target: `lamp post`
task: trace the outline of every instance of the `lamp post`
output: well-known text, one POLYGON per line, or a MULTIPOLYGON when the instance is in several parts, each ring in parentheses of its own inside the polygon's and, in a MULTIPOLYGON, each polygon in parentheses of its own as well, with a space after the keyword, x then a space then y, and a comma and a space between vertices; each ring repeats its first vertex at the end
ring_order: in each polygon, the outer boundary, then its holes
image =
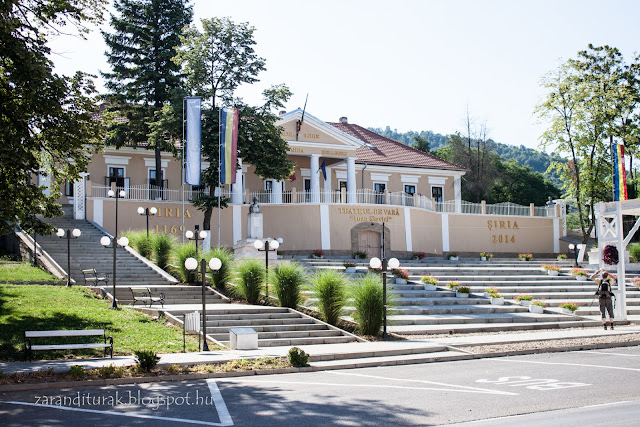
POLYGON ((256 240, 254 243, 254 247, 259 251, 265 251, 265 268, 266 272, 265 277, 265 300, 268 301, 268 255, 270 250, 276 251, 283 241, 282 237, 274 240, 265 239, 264 242, 261 240, 256 240))
POLYGON ((149 238, 149 217, 157 214, 157 208, 155 207, 147 208, 139 207, 137 211, 141 215, 146 215, 146 224, 147 238, 149 238))
MULTIPOLYGON (((67 286, 71 286, 71 281, 70 270, 71 266, 70 259, 70 240, 73 238, 77 238, 81 235, 81 231, 78 229, 73 229, 73 231, 69 229, 65 230, 60 227, 57 231, 56 235, 61 238, 65 238, 66 236, 67 242, 67 255, 68 259, 67 276, 67 286)), ((34 254, 35 252, 36 244, 34 239, 34 254)))
POLYGON ((581 244, 575 245, 570 243, 568 247, 572 252, 573 250, 575 262, 574 266, 576 267, 580 267, 578 263, 578 251, 581 250, 583 245, 581 244))
POLYGON ((383 339, 387 338, 387 280, 387 272, 390 268, 392 270, 399 267, 399 260, 395 258, 392 258, 387 261, 386 258, 380 259, 376 257, 371 259, 369 264, 372 269, 377 269, 381 268, 382 272, 383 284, 383 339))
MULTIPOLYGON (((116 282, 117 248, 117 244, 111 241, 108 236, 103 236, 100 241, 105 248, 113 248, 113 295, 112 309, 118 309, 116 299, 116 282)), ((114 239, 118 240, 118 200, 126 196, 125 190, 115 190, 117 191, 111 190, 108 191, 108 196, 115 198, 115 224, 114 239)), ((117 241, 123 246, 128 246, 128 239, 125 237, 117 241)))
MULTIPOLYGON (((201 259, 200 264, 201 277, 202 281, 201 285, 202 293, 202 321, 203 343, 202 351, 209 351, 206 336, 207 336, 206 327, 206 299, 205 295, 206 277, 206 271, 207 263, 205 259, 201 259)), ((194 258, 189 257, 185 261, 185 267, 190 271, 195 270, 198 266, 198 261, 194 258)), ((217 258, 212 258, 209 262, 209 268, 215 272, 221 268, 222 264, 221 260, 217 258)))
POLYGON ((128 238, 124 236, 117 240, 117 244, 108 236, 103 236, 99 242, 106 248, 113 248, 113 287, 112 294, 113 298, 112 305, 111 309, 118 309, 116 298, 116 277, 117 249, 118 244, 123 247, 128 246, 129 242, 128 238))
POLYGON ((194 227, 194 231, 188 230, 185 233, 185 237, 190 240, 195 240, 196 256, 197 258, 198 252, 198 241, 206 239, 207 235, 207 231, 203 230, 199 232, 199 225, 195 225, 194 227))

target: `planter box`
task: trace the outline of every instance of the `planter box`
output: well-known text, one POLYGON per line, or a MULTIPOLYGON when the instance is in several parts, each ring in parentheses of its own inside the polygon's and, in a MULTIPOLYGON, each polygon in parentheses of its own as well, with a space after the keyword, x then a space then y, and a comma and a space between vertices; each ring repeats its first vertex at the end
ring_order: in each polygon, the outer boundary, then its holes
POLYGON ((345 273, 355 273, 356 271, 356 267, 345 267, 345 273))
POLYGON ((486 292, 484 292, 483 295, 483 297, 488 298, 490 297, 490 293, 486 292))
POLYGON ((467 298, 469 297, 469 293, 457 292, 456 293, 456 297, 459 298, 467 298))
POLYGON ((493 305, 504 305, 504 297, 501 297, 497 298, 490 298, 492 306, 493 305))
POLYGON ((485 257, 480 257, 481 262, 482 261, 486 261, 488 259, 485 257))
POLYGON ((557 260, 560 261, 566 261, 566 258, 557 257, 557 260))
POLYGON ((529 305, 529 312, 534 313, 542 314, 544 312, 544 308, 542 306, 534 305, 529 305))
POLYGON ((521 300, 520 303, 520 305, 525 306, 530 306, 532 302, 533 301, 527 300, 521 300))
POLYGON ((587 281, 587 276, 581 275, 577 275, 575 276, 577 281, 581 281, 582 282, 587 281))
POLYGON ((395 284, 402 285, 406 285, 407 283, 407 279, 399 278, 396 277, 395 280, 395 284))
POLYGON ((570 315, 574 315, 574 312, 570 310, 565 308, 561 308, 561 313, 563 314, 570 315))
POLYGON ((548 270, 547 273, 549 276, 558 276, 559 274, 559 272, 554 270, 548 270))
POLYGON ((426 283, 424 283, 424 287, 425 291, 433 291, 437 290, 437 286, 432 284, 426 283))
POLYGON ((457 256, 455 257, 449 257, 449 260, 452 261, 458 261, 459 259, 459 257, 457 256))

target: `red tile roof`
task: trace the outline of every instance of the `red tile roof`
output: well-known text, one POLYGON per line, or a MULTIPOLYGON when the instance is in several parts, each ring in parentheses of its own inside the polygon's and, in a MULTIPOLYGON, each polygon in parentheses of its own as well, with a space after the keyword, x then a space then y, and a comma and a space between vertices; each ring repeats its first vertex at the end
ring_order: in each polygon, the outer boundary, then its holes
POLYGON ((329 122, 329 124, 342 131, 366 143, 372 144, 375 148, 360 147, 356 152, 358 163, 378 164, 383 165, 426 168, 433 169, 437 169, 458 170, 462 171, 467 170, 462 166, 448 162, 437 157, 375 133, 358 125, 345 123, 333 123, 329 122))

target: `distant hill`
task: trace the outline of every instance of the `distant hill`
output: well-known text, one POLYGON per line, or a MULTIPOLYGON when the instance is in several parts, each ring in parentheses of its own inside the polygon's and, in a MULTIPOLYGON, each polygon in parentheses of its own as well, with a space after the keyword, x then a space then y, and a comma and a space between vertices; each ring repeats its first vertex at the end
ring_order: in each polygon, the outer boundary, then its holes
MULTIPOLYGON (((551 161, 552 156, 546 153, 520 145, 518 146, 500 143, 488 139, 488 147, 499 155, 505 160, 514 159, 521 165, 530 167, 533 171, 538 172, 544 175, 558 187, 561 186, 558 177, 545 173, 551 161)), ((368 129, 390 139, 409 145, 413 143, 414 137, 419 136, 427 139, 430 143, 431 150, 434 151, 445 144, 447 136, 429 131, 416 131, 400 132, 387 126, 384 130, 379 128, 370 128, 368 129)))

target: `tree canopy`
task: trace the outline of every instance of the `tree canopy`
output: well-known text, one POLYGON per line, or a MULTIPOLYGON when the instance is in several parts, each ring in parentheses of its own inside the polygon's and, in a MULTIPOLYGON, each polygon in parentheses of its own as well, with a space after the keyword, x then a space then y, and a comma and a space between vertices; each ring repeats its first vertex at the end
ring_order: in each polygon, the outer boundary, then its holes
POLYGON ((41 233, 50 232, 52 228, 37 218, 36 213, 48 217, 61 215, 62 211, 56 201, 60 196, 59 185, 67 180, 74 182, 86 168, 92 146, 97 148, 102 138, 101 125, 91 115, 98 110, 94 99, 95 89, 89 76, 78 72, 71 78, 53 73, 53 65, 48 56, 51 52, 46 42, 50 36, 61 32, 62 28, 72 26, 81 36, 87 32, 86 24, 101 22, 105 0, 60 0, 44 2, 36 0, 8 0, 0 8, 0 201, 0 233, 9 231, 13 223, 18 222, 24 229, 41 233), (45 187, 37 183, 37 174, 47 175, 52 184, 51 192, 47 194, 45 187))

